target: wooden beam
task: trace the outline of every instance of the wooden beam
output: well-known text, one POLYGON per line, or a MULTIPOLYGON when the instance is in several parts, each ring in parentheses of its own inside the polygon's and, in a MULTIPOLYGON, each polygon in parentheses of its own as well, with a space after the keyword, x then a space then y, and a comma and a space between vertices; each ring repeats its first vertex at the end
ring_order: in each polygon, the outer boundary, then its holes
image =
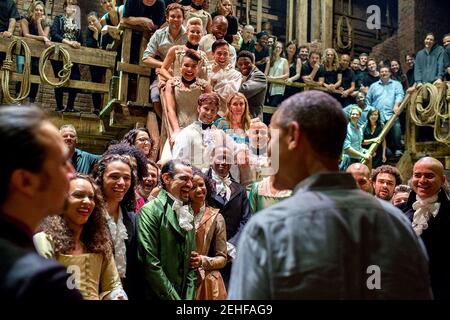
MULTIPOLYGON (((132 38, 132 29, 125 29, 123 34, 122 49, 121 59, 121 63, 129 63, 130 61, 131 42, 132 38)), ((119 95, 119 100, 123 103, 127 102, 128 92, 128 74, 122 70, 120 72, 119 95)))
POLYGON ((287 12, 287 16, 288 18, 286 22, 287 37, 287 41, 291 41, 293 38, 293 27, 294 7, 294 0, 290 0, 288 1, 287 12))
POLYGON ((321 41, 321 33, 320 35, 321 29, 321 0, 312 0, 311 17, 311 24, 310 28, 311 32, 311 42, 315 40, 321 41))
MULTIPOLYGON (((110 68, 115 65, 115 61, 117 53, 115 52, 85 47, 82 47, 78 49, 75 49, 65 44, 59 43, 53 43, 59 45, 65 49, 66 49, 70 56, 71 62, 81 64, 98 66, 103 67, 110 68)), ((18 37, 26 42, 30 49, 31 57, 40 57, 43 51, 47 49, 42 41, 32 39, 23 37, 18 37)), ((8 39, 2 38, 2 41, 0 41, 0 52, 6 52, 9 46, 13 39, 8 39)), ((62 55, 60 55, 61 60, 62 55)))
POLYGON ((296 37, 298 40, 300 44, 304 44, 307 42, 308 24, 307 26, 308 18, 308 1, 306 0, 296 0, 297 8, 296 12, 298 13, 297 20, 296 37))
POLYGON ((257 32, 261 32, 262 28, 262 1, 264 0, 257 0, 257 32))
POLYGON ((128 63, 120 62, 119 64, 118 62, 117 70, 121 72, 130 73, 131 73, 143 76, 150 77, 150 74, 151 68, 150 68, 146 66, 142 66, 128 63))
POLYGON ((332 48, 333 46, 333 0, 323 0, 321 1, 322 9, 322 23, 321 27, 322 43, 324 48, 332 48))
MULTIPOLYGON (((109 83, 101 84, 103 83, 96 83, 87 81, 73 80, 69 80, 64 87, 68 87, 82 90, 86 90, 98 92, 103 93, 109 93, 109 83)), ((16 81, 22 81, 23 77, 23 74, 15 73, 11 74, 10 79, 16 81)), ((40 76, 34 75, 30 75, 31 83, 36 83, 41 84, 40 76)), ((60 81, 56 78, 47 76, 48 80, 52 82, 60 81)))

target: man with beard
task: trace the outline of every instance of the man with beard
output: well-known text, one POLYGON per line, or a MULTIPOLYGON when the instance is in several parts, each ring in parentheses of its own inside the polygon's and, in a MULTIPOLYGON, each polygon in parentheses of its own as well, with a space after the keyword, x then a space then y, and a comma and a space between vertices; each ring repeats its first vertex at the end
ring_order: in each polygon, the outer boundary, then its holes
POLYGON ((267 79, 264 73, 262 72, 256 67, 255 62, 254 54, 244 50, 239 53, 237 61, 237 66, 243 77, 239 90, 239 92, 243 93, 247 99, 249 106, 249 110, 251 118, 259 117, 262 121, 263 112, 263 108, 267 87, 267 79))
POLYGON ((443 187, 446 181, 443 164, 436 159, 431 157, 424 157, 416 162, 413 168, 412 185, 412 189, 407 202, 398 206, 412 222, 412 226, 417 235, 423 240, 429 257, 429 269, 431 282, 434 298, 438 300, 450 300, 450 257, 448 253, 448 245, 450 242, 450 200, 443 187))
POLYGON ((283 101, 271 120, 272 133, 268 153, 278 149, 280 165, 274 176, 273 186, 278 189, 294 189, 292 196, 254 215, 243 230, 233 268, 228 299, 280 299, 430 299, 426 254, 403 213, 388 203, 359 190, 350 174, 338 172, 338 164, 346 134, 347 120, 338 101, 326 93, 312 90, 297 94, 283 101), (374 265, 380 272, 378 285, 370 279, 374 265))
POLYGON ((81 300, 81 295, 76 289, 64 267, 55 261, 42 258, 35 252, 32 236, 42 220, 47 216, 61 213, 69 191, 69 182, 74 176, 74 170, 71 164, 67 149, 58 131, 50 122, 39 108, 28 106, 1 106, 0 111, 0 142, 5 151, 0 159, 0 298, 2 302, 17 301, 27 301, 32 302, 43 301, 54 303, 58 301, 81 300), (70 291, 68 284, 73 285, 70 291))
POLYGON ((189 194, 193 186, 192 182, 193 178, 191 165, 187 162, 178 160, 170 160, 161 168, 161 178, 162 188, 157 197, 141 209, 137 218, 138 258, 144 273, 145 299, 174 300, 194 300, 195 293, 196 277, 195 270, 190 267, 191 252, 195 250, 195 238, 194 217, 188 206, 189 194))
POLYGON ((92 171, 95 164, 100 158, 100 156, 89 153, 76 148, 78 140, 76 129, 72 124, 67 124, 60 127, 60 133, 64 141, 68 148, 70 158, 75 169, 78 173, 85 174, 90 174, 92 171))
POLYGON ((147 175, 143 177, 143 180, 136 190, 136 212, 142 207, 150 200, 150 196, 153 190, 158 184, 158 175, 159 169, 156 163, 151 160, 147 160, 147 175))
POLYGON ((398 185, 402 184, 402 179, 400 173, 398 169, 392 166, 388 165, 383 165, 373 170, 371 178, 373 184, 374 192, 376 197, 390 202, 394 194, 395 188, 398 185))

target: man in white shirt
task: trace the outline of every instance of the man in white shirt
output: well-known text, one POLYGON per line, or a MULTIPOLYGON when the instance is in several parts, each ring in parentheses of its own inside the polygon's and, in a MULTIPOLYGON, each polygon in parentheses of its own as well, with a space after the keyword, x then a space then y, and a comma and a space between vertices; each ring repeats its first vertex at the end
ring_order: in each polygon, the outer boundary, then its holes
POLYGON ((242 79, 242 74, 234 68, 234 67, 230 62, 230 56, 229 45, 225 40, 221 39, 222 40, 217 40, 213 43, 212 48, 213 56, 214 60, 212 69, 209 74, 210 82, 214 92, 218 94, 220 98, 220 104, 219 115, 223 117, 226 112, 226 101, 230 95, 239 91, 242 79))
MULTIPOLYGON (((227 32, 228 26, 228 21, 224 16, 220 15, 215 17, 214 16, 212 27, 212 33, 206 35, 201 38, 199 45, 199 49, 206 52, 210 61, 214 60, 212 47, 213 43, 217 40, 223 40, 227 32)), ((229 48, 231 65, 234 66, 236 63, 236 49, 231 45, 227 43, 229 48)))
POLYGON ((198 120, 188 126, 180 131, 176 138, 173 150, 173 158, 178 159, 187 160, 195 167, 202 169, 210 167, 210 156, 211 152, 216 145, 227 145, 232 149, 233 142, 230 137, 225 134, 224 131, 217 129, 213 124, 219 109, 220 100, 218 94, 214 93, 205 93, 199 96, 197 110, 199 115, 198 120))

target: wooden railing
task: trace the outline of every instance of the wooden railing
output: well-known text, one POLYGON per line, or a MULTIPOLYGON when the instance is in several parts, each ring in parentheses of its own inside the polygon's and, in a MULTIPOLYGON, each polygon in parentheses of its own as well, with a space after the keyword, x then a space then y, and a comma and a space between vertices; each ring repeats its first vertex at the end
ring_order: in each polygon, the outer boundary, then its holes
MULTIPOLYGON (((103 82, 99 83, 83 80, 73 80, 71 79, 63 86, 83 90, 88 90, 94 92, 104 93, 103 101, 103 105, 106 105, 110 98, 109 95, 112 76, 114 72, 116 56, 116 52, 106 51, 105 50, 83 47, 75 49, 65 44, 59 43, 53 43, 59 45, 68 51, 71 62, 90 66, 104 67, 106 70, 105 76, 103 82)), ((40 58, 46 48, 43 42, 41 41, 23 37, 18 37, 26 42, 30 49, 32 57, 40 58)), ((0 42, 0 52, 6 52, 12 39, 3 39, 0 42)), ((13 72, 10 79, 16 81, 23 81, 23 76, 21 73, 13 72)), ((39 75, 31 75, 30 77, 31 83, 41 84, 42 82, 39 75)), ((47 76, 48 79, 52 82, 58 82, 58 78, 47 76)), ((14 54, 20 54, 20 48, 16 48, 14 54)), ((60 56, 57 60, 61 60, 60 56)), ((2 60, 0 64, 4 64, 2 60)))

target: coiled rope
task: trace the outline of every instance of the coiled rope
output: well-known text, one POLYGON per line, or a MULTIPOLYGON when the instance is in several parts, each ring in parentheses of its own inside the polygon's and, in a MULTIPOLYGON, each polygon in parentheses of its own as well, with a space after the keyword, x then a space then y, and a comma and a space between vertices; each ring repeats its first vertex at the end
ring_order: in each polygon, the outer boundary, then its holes
POLYGON ((71 69, 73 65, 71 61, 70 56, 67 50, 63 47, 58 44, 54 44, 46 49, 41 55, 39 62, 39 70, 41 82, 57 88, 64 86, 70 78, 71 73, 71 69), (45 66, 48 60, 53 52, 57 57, 62 52, 63 60, 63 68, 58 72, 57 76, 61 80, 58 82, 51 82, 47 77, 45 73, 45 66))
POLYGON ((27 43, 18 37, 14 37, 9 45, 6 53, 6 57, 1 68, 1 82, 2 90, 4 98, 7 103, 19 103, 26 98, 29 94, 31 85, 30 76, 31 54, 30 49, 27 43), (25 61, 23 73, 23 79, 21 85, 20 91, 17 97, 13 98, 10 93, 9 90, 10 75, 15 69, 12 58, 13 50, 19 44, 23 47, 25 56, 25 61))
POLYGON ((350 19, 346 16, 340 16, 337 22, 337 37, 336 37, 338 49, 343 50, 348 50, 352 48, 353 38, 353 31, 350 19), (345 20, 347 28, 347 35, 348 39, 347 44, 344 44, 342 34, 343 30, 343 26, 344 20, 345 20))
MULTIPOLYGON (((440 85, 439 88, 432 84, 426 83, 413 93, 410 106, 410 117, 417 126, 429 126, 434 128, 434 138, 439 142, 446 144, 450 144, 450 126, 449 122, 450 116, 450 111, 448 107, 449 104, 444 97, 444 84, 440 85)), ((447 95, 450 95, 450 89, 447 89, 447 95)))

